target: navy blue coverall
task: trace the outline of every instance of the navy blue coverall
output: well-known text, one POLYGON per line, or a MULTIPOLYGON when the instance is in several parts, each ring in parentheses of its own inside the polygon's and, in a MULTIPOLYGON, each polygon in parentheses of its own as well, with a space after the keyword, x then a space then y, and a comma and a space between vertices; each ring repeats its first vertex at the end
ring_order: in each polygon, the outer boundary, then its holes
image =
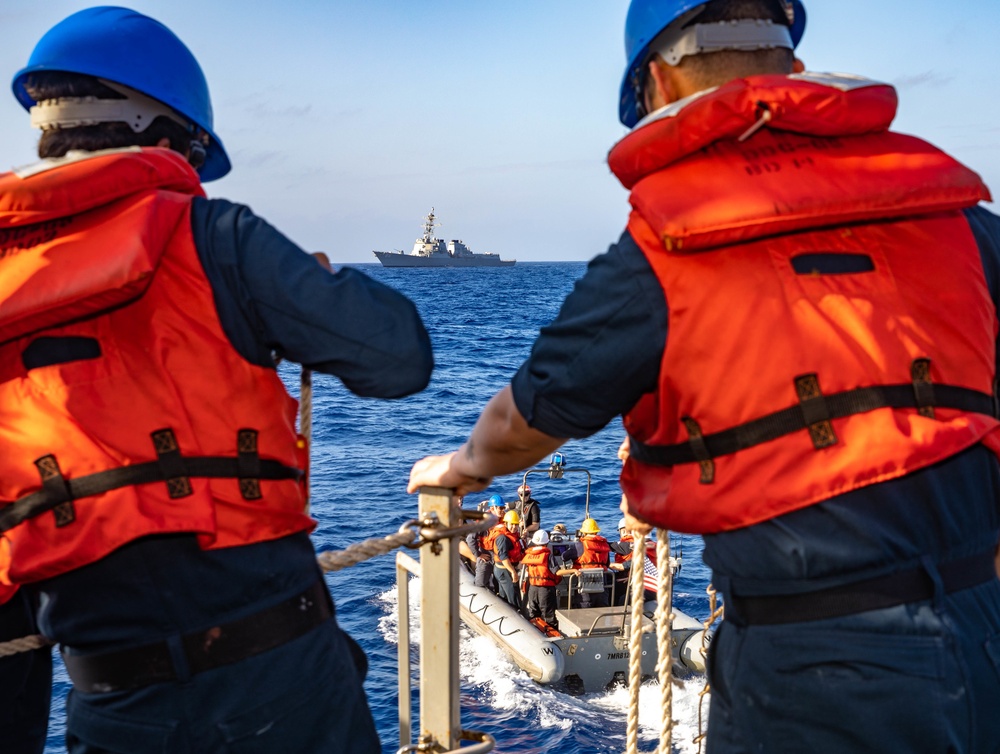
MULTIPOLYGON (((980 445, 906 477, 863 488, 753 526, 704 537, 704 558, 728 607, 711 647, 709 669, 712 697, 708 742, 709 752, 1000 752, 1000 581, 995 579, 947 595, 941 587, 940 564, 995 549, 1000 539, 1000 466, 991 451, 980 445), (731 596, 798 595, 916 566, 936 585, 933 599, 835 618, 780 625, 747 625, 732 605, 731 596), (887 741, 886 730, 902 733, 887 741)), ((668 300, 641 251, 627 233, 608 252, 595 258, 566 300, 558 317, 541 331, 529 358, 512 379, 514 402, 530 426, 554 437, 579 438, 589 436, 632 408, 640 396, 655 389, 666 339, 668 300)), ((979 246, 993 304, 1000 302, 1000 219, 979 206, 965 212, 979 246)))
MULTIPOLYGON (((361 648, 330 618, 305 634, 261 653, 195 674, 181 650, 183 636, 248 617, 299 595, 322 578, 309 537, 304 532, 272 541, 203 552, 192 535, 150 536, 128 544, 93 564, 30 586, 40 597, 39 625, 44 634, 78 653, 98 653, 166 641, 177 680, 106 693, 71 691, 67 706, 67 748, 72 754, 170 752, 269 751, 377 754, 381 749, 362 686, 368 663, 361 648)), ((405 296, 349 267, 331 275, 322 272, 313 258, 243 206, 217 199, 195 199, 191 219, 195 243, 212 287, 223 328, 237 351, 253 364, 273 368, 277 356, 338 377, 353 393, 392 399, 421 390, 428 382, 433 364, 429 338, 413 304, 405 296)))

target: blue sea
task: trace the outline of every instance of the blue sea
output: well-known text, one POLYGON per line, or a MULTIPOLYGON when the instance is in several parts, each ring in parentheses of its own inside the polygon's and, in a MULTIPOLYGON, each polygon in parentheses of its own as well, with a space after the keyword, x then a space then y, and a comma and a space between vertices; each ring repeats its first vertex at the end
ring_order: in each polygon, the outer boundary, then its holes
MULTIPOLYGON (((452 451, 465 439, 487 400, 506 384, 528 354, 539 329, 555 318, 562 300, 585 271, 585 263, 519 263, 511 269, 384 269, 376 264, 356 267, 408 295, 416 304, 432 337, 436 363, 431 383, 422 393, 396 402, 356 398, 334 378, 315 374, 311 492, 312 512, 319 524, 312 537, 318 551, 343 548, 357 541, 391 534, 417 513, 417 498, 405 492, 411 464, 425 455, 452 451)), ((486 731, 496 738, 498 752, 581 754, 624 751, 629 693, 624 689, 572 697, 535 684, 490 640, 463 630, 461 645, 462 728, 486 731)), ((370 668, 365 686, 386 754, 399 747, 396 658, 397 634, 394 556, 389 554, 327 576, 341 624, 368 652, 370 668)), ((592 477, 590 512, 610 538, 620 518, 617 449, 625 434, 618 420, 587 440, 569 442, 563 449, 569 466, 588 468, 592 477)), ((569 475, 557 482, 532 474, 533 495, 540 501, 543 529, 563 521, 571 530, 583 522, 586 485, 584 475, 569 475)), ((701 564, 701 539, 674 535, 672 545, 683 548, 683 566, 675 584, 675 607, 703 621, 709 615, 708 570, 701 564)), ((695 679, 674 690, 675 752, 696 752, 701 682, 695 679)), ((61 665, 57 665, 52 713, 46 754, 64 751, 65 699, 70 683, 61 665)), ((659 689, 653 684, 643 688, 640 700, 640 745, 645 751, 654 748, 659 729, 659 689)), ((521 475, 496 478, 489 489, 466 498, 467 509, 494 492, 514 499, 521 475)), ((298 393, 299 374, 296 365, 284 364, 279 369, 293 395, 298 393)))

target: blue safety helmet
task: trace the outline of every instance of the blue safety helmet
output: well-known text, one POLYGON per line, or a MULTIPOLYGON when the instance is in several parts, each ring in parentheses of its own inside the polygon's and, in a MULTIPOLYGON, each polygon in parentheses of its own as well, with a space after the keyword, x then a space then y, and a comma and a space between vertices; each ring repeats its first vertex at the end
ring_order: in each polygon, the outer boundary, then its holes
POLYGON ((220 141, 213 131, 213 113, 206 79, 196 59, 185 45, 166 27, 158 21, 126 8, 103 6, 79 11, 53 26, 35 46, 27 65, 14 76, 12 87, 14 95, 26 110, 37 104, 24 87, 28 76, 36 71, 58 71, 90 75, 126 86, 167 105, 207 134, 210 139, 204 164, 198 170, 201 180, 208 181, 220 178, 230 171, 231 163, 220 141))
POLYGON ((489 497, 489 507, 503 507, 505 506, 504 502, 502 498, 499 494, 495 494, 489 497))
MULTIPOLYGON (((625 27, 625 48, 627 65, 620 89, 619 119, 624 125, 631 128, 638 122, 638 83, 642 68, 647 60, 649 44, 668 26, 689 11, 706 4, 706 0, 632 0, 627 15, 625 27)), ((784 3, 790 3, 793 15, 790 31, 793 47, 797 47, 803 35, 806 21, 805 10, 800 0, 778 0, 784 3)))

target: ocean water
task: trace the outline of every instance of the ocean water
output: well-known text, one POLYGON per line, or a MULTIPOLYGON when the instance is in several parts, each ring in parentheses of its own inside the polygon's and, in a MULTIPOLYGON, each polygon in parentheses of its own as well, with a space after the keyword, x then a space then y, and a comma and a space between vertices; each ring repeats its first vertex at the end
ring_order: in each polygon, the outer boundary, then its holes
MULTIPOLYGON (((528 354, 538 330, 554 318, 562 300, 585 270, 585 263, 519 263, 511 269, 384 269, 377 265, 358 265, 361 270, 407 294, 417 305, 433 340, 436 365, 429 388, 399 402, 356 398, 334 378, 315 374, 311 492, 313 516, 320 522, 312 537, 317 550, 341 549, 354 542, 390 534, 417 514, 417 498, 405 492, 409 469, 421 456, 453 450, 464 440, 489 397, 505 385, 528 354)), ((626 688, 572 697, 535 684, 490 640, 462 629, 461 650, 462 728, 487 731, 497 739, 497 752, 580 754, 624 751, 628 702, 626 688)), ((368 652, 370 668, 365 686, 385 753, 398 749, 396 649, 397 629, 394 556, 389 554, 326 577, 337 605, 338 621, 368 652)), ((617 419, 600 433, 581 441, 570 441, 562 450, 570 466, 587 468, 591 474, 590 511, 607 535, 613 536, 620 516, 617 449, 625 433, 617 419)), ((585 476, 574 474, 555 482, 532 474, 533 495, 540 501, 544 529, 560 521, 577 528, 584 518, 585 476)), ((675 583, 675 606, 701 621, 709 615, 708 570, 701 564, 701 539, 673 535, 672 544, 683 549, 683 567, 675 583)), ((674 689, 674 751, 697 753, 699 709, 707 718, 707 700, 700 695, 704 684, 695 678, 674 689)), ((64 751, 65 698, 70 682, 58 663, 46 754, 64 751)), ((654 748, 659 728, 659 689, 652 683, 640 695, 640 747, 647 751, 654 748)), ((489 489, 466 498, 466 508, 495 492, 507 499, 515 497, 520 474, 496 479, 489 489)), ((297 395, 299 374, 295 365, 283 364, 280 371, 291 391, 297 395)))

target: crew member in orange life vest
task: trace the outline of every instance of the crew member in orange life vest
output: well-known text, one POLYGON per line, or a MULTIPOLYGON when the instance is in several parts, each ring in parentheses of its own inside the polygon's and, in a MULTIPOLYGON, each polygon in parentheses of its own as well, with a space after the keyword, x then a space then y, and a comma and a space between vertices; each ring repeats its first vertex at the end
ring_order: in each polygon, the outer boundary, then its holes
POLYGON ((491 514, 497 517, 498 524, 489 530, 481 532, 473 532, 467 535, 465 542, 468 547, 474 561, 475 577, 476 586, 486 588, 493 592, 497 592, 493 571, 493 541, 496 536, 492 533, 497 531, 505 511, 505 507, 501 495, 494 494, 487 500, 482 501, 479 505, 479 510, 487 510, 491 514))
POLYGON ((494 572, 499 595, 507 602, 516 608, 520 608, 520 597, 518 591, 518 575, 517 568, 524 554, 524 549, 519 534, 520 518, 515 510, 507 510, 502 521, 497 527, 493 538, 494 572))
MULTIPOLYGON (((726 617, 713 639, 709 667, 713 690, 707 737, 709 754, 743 751, 881 752, 887 739, 898 751, 1000 751, 996 638, 1000 633, 1000 586, 993 563, 1000 535, 1000 470, 993 391, 1000 292, 1000 219, 978 204, 990 196, 979 176, 928 143, 888 130, 897 108, 893 87, 854 76, 808 73, 792 53, 806 27, 801 0, 632 0, 626 22, 626 65, 618 102, 621 121, 632 130, 609 153, 610 168, 632 195, 627 229, 607 253, 593 260, 508 386, 492 398, 459 451, 416 462, 409 485, 454 487, 461 494, 541 461, 568 439, 591 436, 620 414, 632 439, 621 479, 630 531, 658 528, 704 535, 704 560, 726 602, 726 617), (826 684, 816 668, 862 666, 867 672, 826 684)), ((949 5, 931 9, 947 24, 949 5)))
POLYGON ((522 567, 527 568, 528 589, 525 608, 529 620, 540 617, 551 627, 558 628, 555 612, 556 608, 556 586, 562 581, 562 576, 574 572, 573 569, 558 568, 553 559, 549 546, 549 534, 544 530, 538 530, 534 534, 521 562, 522 567))
MULTIPOLYGON (((577 569, 598 567, 605 571, 609 570, 609 559, 610 547, 607 539, 600 534, 600 529, 596 521, 592 518, 586 518, 580 530, 579 541, 582 546, 582 552, 577 559, 575 565, 577 569)), ((608 596, 606 592, 580 593, 580 607, 584 608, 593 607, 608 607, 608 596)), ((622 570, 620 566, 614 570, 622 570)))
POLYGON ((373 754, 381 749, 362 686, 367 663, 359 646, 340 629, 308 535, 316 523, 304 513, 307 448, 295 432, 296 405, 277 374, 275 356, 337 376, 357 395, 387 398, 406 396, 426 386, 432 366, 429 338, 410 300, 354 270, 331 271, 328 259, 309 256, 245 206, 206 197, 201 183, 225 176, 231 164, 215 132, 205 75, 187 47, 162 23, 124 8, 98 7, 74 13, 47 32, 13 82, 14 95, 42 130, 38 163, 0 176, 0 421, 0 581, 40 596, 39 629, 59 645, 74 688, 67 710, 67 748, 80 754, 106 750, 216 752, 251 736, 260 749, 305 752, 334 751, 373 754))

